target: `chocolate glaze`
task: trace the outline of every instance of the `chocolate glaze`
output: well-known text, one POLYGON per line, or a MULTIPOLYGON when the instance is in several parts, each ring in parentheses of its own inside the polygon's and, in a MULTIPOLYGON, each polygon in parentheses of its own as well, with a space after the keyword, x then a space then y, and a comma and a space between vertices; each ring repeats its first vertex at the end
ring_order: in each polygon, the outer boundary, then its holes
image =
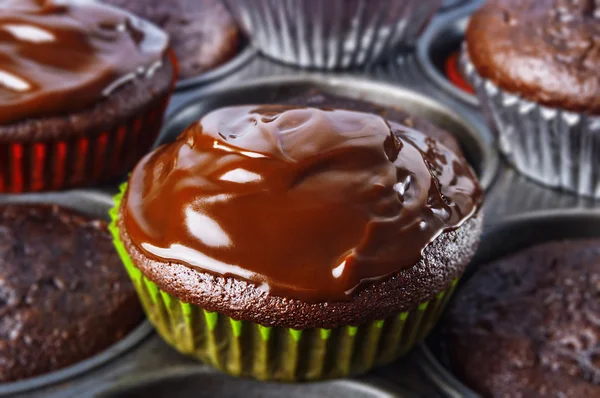
POLYGON ((124 224, 130 238, 148 257, 176 262, 218 275, 231 276, 252 282, 270 294, 312 302, 348 300, 350 295, 372 283, 418 263, 426 246, 443 231, 457 227, 478 209, 483 194, 467 162, 431 138, 375 115, 351 111, 267 105, 251 105, 219 109, 209 114, 182 134, 175 143, 162 147, 142 160, 132 174, 125 201, 124 224))
POLYGON ((480 75, 490 80, 503 89, 548 106, 600 115, 600 18, 600 1, 593 0, 489 0, 486 5, 472 16, 466 34, 466 39, 469 56, 480 75))
POLYGON ((158 28, 116 8, 96 3, 91 0, 2 0, 0 4, 0 124, 12 123, 33 117, 55 116, 69 112, 85 109, 123 85, 140 77, 151 76, 164 62, 169 38, 158 28))

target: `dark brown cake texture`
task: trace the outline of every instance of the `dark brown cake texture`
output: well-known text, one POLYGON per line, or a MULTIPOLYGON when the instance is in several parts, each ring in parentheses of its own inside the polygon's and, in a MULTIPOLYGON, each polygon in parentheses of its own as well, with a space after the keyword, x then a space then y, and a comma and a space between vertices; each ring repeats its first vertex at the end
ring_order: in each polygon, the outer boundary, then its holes
POLYGON ((480 267, 466 285, 457 292, 443 327, 445 342, 453 370, 466 384, 485 397, 600 397, 600 239, 550 242, 538 245, 480 267))
POLYGON ((142 320, 143 315, 134 290, 113 247, 105 222, 91 219, 67 209, 49 205, 0 205, 0 383, 24 379, 56 370, 88 358, 121 339, 142 320))
POLYGON ((180 78, 191 78, 213 69, 229 60, 238 52, 240 37, 238 29, 232 17, 223 5, 217 0, 139 0, 135 1, 125 0, 103 0, 108 3, 127 10, 158 25, 169 34, 174 51, 178 61, 180 78))
POLYGON ((472 16, 466 34, 466 40, 469 57, 480 75, 507 91, 547 106, 583 113, 600 114, 600 8, 600 4, 594 0, 490 0, 472 16))
MULTIPOLYGON (((444 231, 425 247, 420 260, 405 269, 399 270, 383 280, 371 283, 365 288, 343 300, 329 300, 314 302, 266 293, 259 285, 234 277, 222 276, 185 265, 177 261, 168 261, 148 255, 132 239, 124 222, 127 197, 127 192, 120 210, 118 226, 121 238, 134 264, 162 290, 177 297, 185 302, 195 304, 208 311, 217 311, 233 318, 252 322, 267 326, 278 326, 305 329, 316 327, 331 328, 346 325, 357 325, 413 309, 420 303, 430 300, 459 276, 474 253, 481 233, 482 214, 476 211, 459 226, 444 231)), ((357 109, 383 114, 394 121, 398 120, 417 128, 422 128, 455 147, 459 145, 451 135, 418 118, 412 117, 399 109, 385 108, 365 102, 350 100, 311 92, 302 96, 291 98, 284 103, 311 107, 357 109)), ((166 167, 161 173, 171 173, 166 167)))

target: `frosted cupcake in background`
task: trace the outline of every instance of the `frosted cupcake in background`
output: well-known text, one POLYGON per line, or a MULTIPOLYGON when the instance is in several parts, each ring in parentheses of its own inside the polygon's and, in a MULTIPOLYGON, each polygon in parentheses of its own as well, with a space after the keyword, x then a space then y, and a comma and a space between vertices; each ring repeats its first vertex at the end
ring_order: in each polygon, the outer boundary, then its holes
POLYGON ((26 0, 8 0, 0 2, 0 193, 54 190, 109 181, 126 173, 152 147, 162 124, 163 113, 170 97, 176 77, 167 35, 155 26, 121 10, 89 0, 42 1, 26 0))

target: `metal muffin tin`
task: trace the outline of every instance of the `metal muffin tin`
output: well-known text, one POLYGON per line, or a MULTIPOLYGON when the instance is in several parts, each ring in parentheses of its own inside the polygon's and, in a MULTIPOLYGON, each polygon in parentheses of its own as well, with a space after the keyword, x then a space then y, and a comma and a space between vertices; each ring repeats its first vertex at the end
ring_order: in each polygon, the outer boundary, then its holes
POLYGON ((444 0, 442 4, 441 11, 442 12, 446 12, 451 11, 459 7, 463 7, 471 3, 478 0, 444 0))
MULTIPOLYGON (((147 321, 143 321, 140 325, 131 331, 126 337, 102 351, 89 358, 64 368, 45 374, 20 381, 5 383, 0 383, 0 396, 16 396, 21 393, 42 388, 68 380, 86 373, 109 362, 122 355, 148 337, 153 328, 147 321)), ((108 220, 108 210, 112 205, 112 196, 98 192, 81 190, 56 193, 13 195, 0 195, 0 205, 7 204, 55 204, 67 208, 73 209, 94 218, 108 220)))
POLYGON ((448 108, 436 101, 413 91, 352 77, 321 77, 315 75, 297 77, 291 76, 275 77, 258 79, 231 87, 199 92, 194 96, 190 97, 174 111, 172 115, 165 123, 158 140, 159 145, 173 140, 188 126, 213 109, 224 106, 257 103, 275 103, 306 92, 314 88, 327 94, 368 101, 379 105, 397 107, 411 114, 428 120, 452 133, 457 139, 463 150, 467 159, 477 173, 483 186, 488 189, 494 178, 498 165, 498 156, 491 146, 492 140, 491 134, 484 125, 470 120, 467 116, 448 108))
MULTIPOLYGON (((527 213, 507 219, 487 231, 482 240, 478 252, 466 272, 461 284, 467 280, 476 272, 478 268, 503 257, 540 243, 564 239, 595 238, 600 237, 600 211, 576 210, 546 211, 527 213)), ((443 349, 439 344, 440 340, 434 334, 428 342, 420 344, 417 362, 427 375, 447 397, 478 397, 480 396, 456 378, 446 366, 443 349)))
MULTIPOLYGON (((293 94, 309 87, 316 87, 333 94, 363 99, 382 104, 399 102, 407 111, 426 116, 437 115, 437 123, 452 130, 458 137, 470 161, 481 174, 487 189, 484 209, 486 229, 490 235, 505 225, 519 225, 522 230, 550 236, 552 218, 570 232, 575 231, 575 222, 586 231, 600 230, 600 215, 587 209, 597 207, 594 201, 543 187, 521 176, 496 154, 494 142, 483 116, 473 105, 442 88, 414 53, 395 56, 387 62, 365 69, 351 71, 344 74, 302 71, 251 54, 246 61, 231 60, 240 64, 212 78, 198 77, 199 81, 184 85, 180 83, 167 112, 167 122, 159 140, 166 142, 197 117, 218 106, 233 103, 272 102, 286 94, 293 94), (547 209, 535 215, 521 215, 529 211, 547 209), (537 222, 538 217, 547 219, 547 223, 537 222), (547 211, 550 209, 568 209, 561 211, 547 211)), ((404 397, 412 395, 423 397, 468 397, 470 392, 434 358, 429 363, 439 367, 432 370, 426 367, 426 352, 419 350, 393 364, 370 373, 368 377, 313 384, 296 385, 290 390, 281 390, 277 385, 235 380, 177 353, 153 333, 104 360, 85 368, 77 364, 79 371, 39 384, 29 383, 35 379, 10 384, 0 384, 0 395, 22 398, 42 397, 54 398, 162 396, 177 396, 186 393, 198 396, 209 390, 209 396, 234 394, 245 391, 244 397, 277 395, 306 396, 310 395, 356 397, 404 397), (30 386, 11 390, 20 383, 30 386), (417 364, 423 364, 424 373, 417 364), (218 384, 206 390, 211 383, 218 384)), ((448 8, 438 15, 426 33, 423 42, 438 27, 466 16, 484 1, 448 0, 448 8)), ((492 250, 507 251, 514 250, 518 242, 525 242, 527 236, 524 231, 503 242, 489 241, 486 233, 481 253, 492 250)), ((80 206, 90 197, 95 198, 102 194, 90 191, 56 195, 65 197, 65 204, 80 206)), ((106 195, 116 193, 115 185, 100 188, 106 195)), ((432 54, 438 58, 444 48, 438 47, 432 54)))
POLYGON ((460 51, 461 45, 464 39, 464 34, 468 23, 469 17, 475 10, 481 6, 481 1, 476 1, 466 6, 438 16, 423 35, 417 47, 417 58, 423 70, 429 79, 433 82, 440 88, 459 100, 471 106, 477 107, 479 102, 476 96, 461 89, 452 83, 447 77, 443 71, 443 65, 447 57, 454 51, 460 51))
POLYGON ((100 394, 97 398, 167 398, 175 396, 179 398, 224 397, 254 398, 305 397, 352 398, 393 398, 397 397, 410 398, 416 396, 399 388, 390 386, 382 380, 370 379, 344 379, 306 384, 272 383, 232 377, 221 373, 214 373, 192 367, 183 367, 176 369, 149 375, 143 379, 117 386, 113 389, 100 394))
POLYGON ((220 65, 199 75, 192 77, 178 80, 176 84, 176 91, 185 90, 194 87, 203 86, 228 77, 232 75, 255 57, 258 52, 256 48, 249 43, 246 38, 240 44, 240 51, 232 58, 220 65))

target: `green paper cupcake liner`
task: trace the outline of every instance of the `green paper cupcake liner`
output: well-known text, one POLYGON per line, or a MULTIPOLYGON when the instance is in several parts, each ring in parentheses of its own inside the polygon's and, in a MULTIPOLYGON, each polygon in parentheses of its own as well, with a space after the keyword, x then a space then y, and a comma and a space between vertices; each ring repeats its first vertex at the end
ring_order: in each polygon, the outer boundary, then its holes
POLYGON ((363 373, 378 365, 389 363, 407 352, 427 335, 434 326, 456 285, 457 280, 431 300, 420 304, 413 310, 357 326, 346 326, 329 329, 315 328, 300 330, 281 327, 267 327, 251 322, 233 319, 224 314, 207 311, 198 306, 184 302, 163 291, 134 265, 120 239, 117 225, 118 211, 126 183, 115 198, 115 206, 110 213, 112 220, 110 227, 115 246, 134 284, 141 302, 150 321, 164 340, 180 352, 198 359, 232 375, 256 378, 262 380, 295 381, 328 379, 363 373))

